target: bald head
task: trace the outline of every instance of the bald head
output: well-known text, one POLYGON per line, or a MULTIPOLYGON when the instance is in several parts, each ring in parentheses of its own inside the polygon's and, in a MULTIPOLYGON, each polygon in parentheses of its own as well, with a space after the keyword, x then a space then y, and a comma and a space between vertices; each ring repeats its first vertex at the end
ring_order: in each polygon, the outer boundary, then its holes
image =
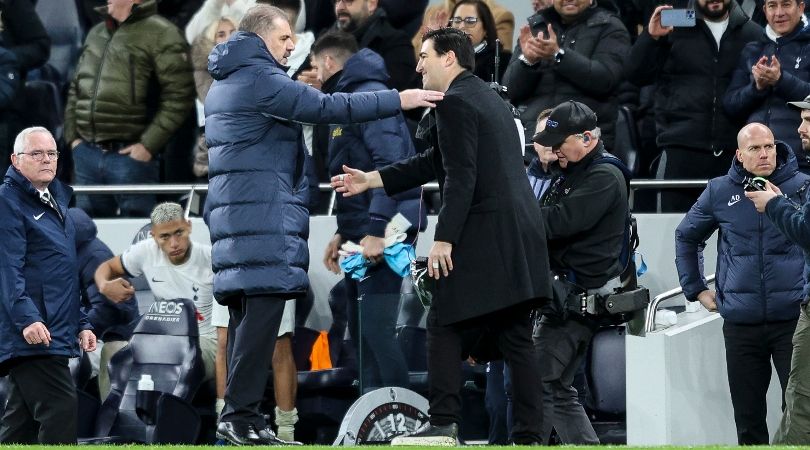
POLYGON ((746 171, 756 176, 767 177, 771 175, 776 167, 776 150, 774 137, 772 131, 765 125, 758 123, 751 123, 742 128, 738 134, 737 138, 738 148, 736 152, 736 157, 746 171))

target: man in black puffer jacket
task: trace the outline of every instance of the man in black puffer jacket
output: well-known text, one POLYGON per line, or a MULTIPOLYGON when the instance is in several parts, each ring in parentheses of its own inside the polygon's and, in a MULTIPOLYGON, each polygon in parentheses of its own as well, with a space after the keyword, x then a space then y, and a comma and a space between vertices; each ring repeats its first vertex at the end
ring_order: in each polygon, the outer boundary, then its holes
POLYGON ((553 7, 545 9, 529 19, 538 25, 530 30, 528 26, 521 27, 519 40, 503 78, 503 85, 507 86, 510 99, 519 107, 524 127, 533 131, 537 116, 541 111, 569 100, 579 101, 590 107, 598 115, 605 146, 611 148, 613 144, 614 127, 618 112, 617 88, 622 79, 622 65, 630 46, 630 36, 619 18, 614 14, 597 6, 594 0, 578 0, 573 4, 565 4, 561 1, 555 0, 553 7))

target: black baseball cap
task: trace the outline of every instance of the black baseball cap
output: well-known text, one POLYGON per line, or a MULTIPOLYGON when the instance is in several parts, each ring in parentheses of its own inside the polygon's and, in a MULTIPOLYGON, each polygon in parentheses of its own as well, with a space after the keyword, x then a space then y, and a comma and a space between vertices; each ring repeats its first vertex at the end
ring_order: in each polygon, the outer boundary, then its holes
POLYGON ((556 147, 562 144, 568 136, 592 130, 597 127, 597 116, 589 107, 582 103, 571 100, 554 107, 547 120, 545 129, 533 136, 532 140, 541 145, 548 147, 556 147))
POLYGON ((810 95, 809 95, 802 101, 787 102, 788 105, 793 106, 799 109, 810 109, 810 95))

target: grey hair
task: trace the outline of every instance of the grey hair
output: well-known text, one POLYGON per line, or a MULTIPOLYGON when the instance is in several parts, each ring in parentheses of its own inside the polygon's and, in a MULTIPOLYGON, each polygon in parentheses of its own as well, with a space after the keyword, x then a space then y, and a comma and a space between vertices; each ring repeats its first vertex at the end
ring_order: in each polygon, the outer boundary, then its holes
POLYGON ((165 202, 157 205, 152 211, 150 217, 152 225, 157 225, 177 220, 183 220, 185 219, 183 207, 180 204, 172 202, 165 202))
POLYGON ((275 28, 274 22, 276 18, 280 18, 289 23, 289 18, 284 11, 277 7, 264 4, 259 4, 249 9, 243 17, 238 26, 239 31, 252 32, 259 35, 268 33, 275 28))
POLYGON ((33 126, 23 130, 16 136, 14 144, 13 149, 15 155, 21 154, 25 152, 28 141, 29 135, 36 133, 45 133, 53 139, 53 137, 50 132, 50 131, 43 127, 39 126, 33 126))
POLYGON ((597 127, 592 130, 590 130, 592 136, 596 139, 602 138, 601 137, 602 132, 600 127, 597 127))

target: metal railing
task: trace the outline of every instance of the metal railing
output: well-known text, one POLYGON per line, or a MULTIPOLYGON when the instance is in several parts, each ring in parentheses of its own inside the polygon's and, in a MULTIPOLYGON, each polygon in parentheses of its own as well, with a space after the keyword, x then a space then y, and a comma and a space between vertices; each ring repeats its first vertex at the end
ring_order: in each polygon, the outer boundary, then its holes
MULTIPOLYGON (((645 333, 651 332, 655 331, 655 320, 658 308, 661 302, 677 296, 683 294, 683 289, 679 287, 662 293, 655 297, 651 302, 648 308, 646 316, 644 329, 645 333)), ((715 274, 706 276, 706 280, 707 284, 712 284, 715 279, 715 274)))

